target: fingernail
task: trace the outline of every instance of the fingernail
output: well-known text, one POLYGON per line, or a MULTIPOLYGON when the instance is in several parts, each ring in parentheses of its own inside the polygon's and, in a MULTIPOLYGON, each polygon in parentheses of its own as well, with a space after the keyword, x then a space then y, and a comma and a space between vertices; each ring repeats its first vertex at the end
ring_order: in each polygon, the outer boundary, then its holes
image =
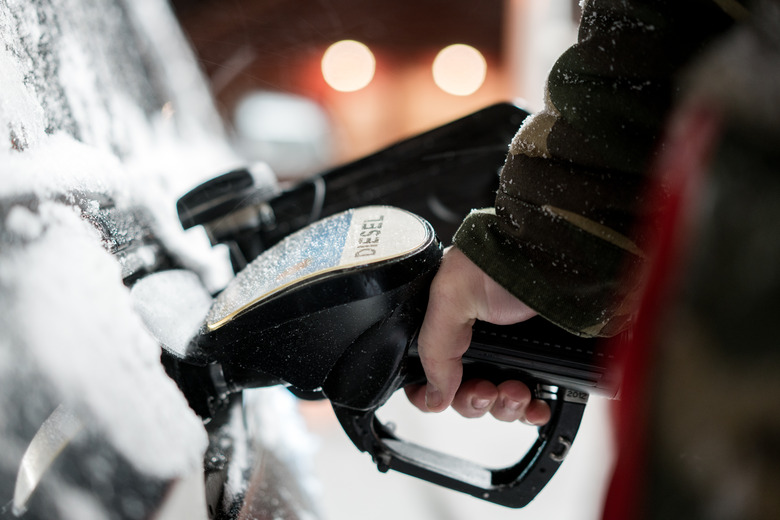
POLYGON ((486 399, 474 398, 471 403, 473 408, 478 410, 482 410, 486 408, 491 404, 491 400, 487 399, 486 399))
POLYGON ((426 405, 429 409, 438 407, 442 404, 443 398, 441 392, 437 388, 430 386, 427 387, 425 401, 426 399, 426 405))
POLYGON ((520 409, 521 405, 520 401, 516 401, 511 399, 505 399, 503 404, 505 408, 511 411, 516 411, 520 409))

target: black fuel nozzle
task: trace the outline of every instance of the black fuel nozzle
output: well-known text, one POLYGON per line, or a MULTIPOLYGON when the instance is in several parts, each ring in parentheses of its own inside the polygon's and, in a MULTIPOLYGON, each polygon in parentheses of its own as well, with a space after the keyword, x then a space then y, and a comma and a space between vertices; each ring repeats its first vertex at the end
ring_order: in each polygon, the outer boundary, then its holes
MULTIPOLYGON (((240 273, 214 301, 202 329, 189 348, 188 357, 204 364, 217 363, 228 373, 249 377, 252 367, 283 380, 300 393, 321 392, 334 367, 358 356, 357 343, 367 332, 398 315, 413 323, 424 311, 428 287, 441 259, 441 248, 429 223, 409 212, 388 206, 369 206, 344 212, 322 220, 292 235, 265 252, 240 273)), ((384 351, 396 362, 405 353, 408 333, 396 333, 399 340, 390 348, 385 341, 365 346, 364 355, 372 356, 384 351)), ((232 379, 228 384, 239 388, 242 383, 232 379)))
POLYGON ((401 208, 420 216, 432 225, 439 237, 451 237, 471 209, 490 206, 494 203, 499 171, 505 160, 507 144, 528 115, 527 111, 511 103, 497 103, 456 120, 395 143, 370 155, 328 169, 283 190, 277 189, 269 171, 258 170, 260 166, 238 169, 216 177, 196 187, 178 201, 177 208, 184 229, 200 225, 204 226, 213 244, 225 244, 229 248, 235 272, 239 271, 266 249, 293 233, 317 221, 353 208, 379 204, 401 208))
POLYGON ((180 221, 185 230, 197 226, 203 226, 212 245, 225 244, 229 249, 234 271, 238 272, 267 247, 263 240, 263 229, 271 228, 275 226, 273 213, 268 205, 268 201, 279 192, 272 181, 272 173, 262 163, 250 168, 239 168, 215 177, 197 186, 181 197, 177 202, 177 210, 180 221), (265 178, 258 182, 258 176, 265 178))
MULTIPOLYGON (((407 384, 425 382, 415 339, 425 311, 429 288, 443 251, 429 222, 409 212, 388 206, 368 206, 347 211, 315 223, 288 237, 251 262, 212 303, 201 332, 188 347, 187 357, 209 371, 214 395, 276 383, 288 385, 299 396, 329 399, 344 430, 359 449, 370 454, 381 471, 393 469, 509 507, 524 507, 544 486, 562 463, 575 437, 590 393, 615 397, 617 380, 597 340, 575 337, 538 317, 510 327, 476 323, 472 344, 464 357, 464 374, 498 382, 514 379, 524 381, 537 397, 550 403, 553 418, 538 431, 538 440, 524 458, 501 469, 490 469, 401 440, 377 419, 376 412, 394 392, 407 384)), ((203 400, 203 384, 192 390, 203 400)))

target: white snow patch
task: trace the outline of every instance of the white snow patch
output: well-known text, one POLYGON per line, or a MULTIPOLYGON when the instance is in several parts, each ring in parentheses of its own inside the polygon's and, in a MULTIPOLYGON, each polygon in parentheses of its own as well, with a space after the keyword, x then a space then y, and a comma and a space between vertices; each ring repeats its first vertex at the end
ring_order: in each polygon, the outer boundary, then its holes
POLYGON ((133 309, 128 290, 124 287, 116 260, 101 248, 93 229, 83 222, 72 208, 47 201, 38 209, 47 229, 38 239, 25 247, 6 252, 0 265, 0 284, 16 297, 13 305, 6 309, 5 319, 12 323, 25 342, 25 348, 46 378, 60 391, 64 402, 71 405, 90 427, 96 427, 108 437, 119 451, 142 471, 165 478, 186 474, 199 466, 207 443, 206 433, 199 418, 189 408, 183 396, 159 363, 159 345, 145 330, 133 309))
POLYGON ((117 157, 110 153, 87 145, 62 132, 49 136, 43 136, 34 150, 29 150, 20 153, 12 150, 0 151, 0 162, 3 166, 0 170, 0 196, 23 195, 33 193, 43 198, 47 198, 75 191, 119 194, 126 191, 126 180, 121 174, 122 166, 117 157))
POLYGON ((11 233, 22 239, 31 240, 38 237, 43 232, 43 225, 38 217, 25 207, 21 206, 15 206, 10 210, 5 222, 5 229, 11 233))
POLYGON ((204 322, 213 300, 194 272, 182 270, 168 270, 147 276, 137 282, 131 291, 134 307, 149 331, 159 342, 180 355, 185 357, 187 346, 204 322))
MULTIPOLYGON (((9 130, 19 138, 28 141, 33 138, 43 134, 46 122, 43 109, 31 90, 24 84, 22 71, 17 59, 6 46, 0 45, 0 93, 0 127, 4 131, 9 130)), ((13 34, 13 29, 9 26, 7 13, 0 9, 0 34, 13 34)))

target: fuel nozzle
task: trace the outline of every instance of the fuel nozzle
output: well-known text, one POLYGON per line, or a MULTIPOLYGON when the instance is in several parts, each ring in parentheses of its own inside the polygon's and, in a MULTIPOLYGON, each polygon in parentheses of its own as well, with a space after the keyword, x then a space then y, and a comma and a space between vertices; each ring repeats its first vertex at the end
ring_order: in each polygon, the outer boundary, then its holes
MULTIPOLYGON (((300 392, 318 392, 339 386, 325 383, 335 366, 347 365, 362 356, 376 360, 385 355, 391 363, 378 364, 372 382, 390 377, 379 372, 394 371, 406 350, 410 331, 421 319, 427 299, 427 289, 440 261, 442 250, 429 223, 409 212, 388 206, 369 206, 347 211, 319 221, 290 236, 262 254, 244 269, 213 302, 201 331, 190 346, 189 356, 205 364, 219 363, 226 373, 249 375, 254 367, 263 373, 276 377, 300 392), (396 342, 374 340, 370 345, 356 346, 375 329, 392 320, 406 322, 393 328, 396 342)), ((367 379, 364 371, 351 377, 367 379)), ((373 388, 367 393, 376 394, 378 390, 373 388)), ((242 386, 230 380, 229 385, 242 386)))
POLYGON ((180 222, 185 230, 197 226, 203 226, 212 244, 225 244, 229 249, 234 270, 238 272, 267 247, 263 242, 263 230, 273 228, 275 224, 274 215, 268 204, 269 200, 278 194, 273 174, 265 164, 258 163, 250 167, 239 168, 217 176, 197 186, 181 197, 177 202, 177 210, 180 222))
POLYGON ((410 382, 423 383, 425 379, 414 342, 425 312, 429 287, 441 260, 442 249, 429 222, 412 213, 391 206, 367 206, 339 213, 301 229, 258 256, 212 301, 201 322, 200 330, 181 352, 172 356, 170 372, 200 415, 212 414, 228 396, 247 388, 283 384, 300 397, 329 399, 345 432, 358 448, 369 453, 381 471, 392 469, 510 507, 523 507, 545 486, 565 458, 577 432, 590 392, 613 397, 617 383, 596 340, 576 337, 539 318, 510 326, 497 327, 477 322, 471 346, 463 356, 464 373, 494 381, 522 380, 537 397, 550 403, 553 418, 538 431, 538 439, 525 457, 504 468, 490 469, 407 442, 377 420, 376 412, 394 392, 410 382))

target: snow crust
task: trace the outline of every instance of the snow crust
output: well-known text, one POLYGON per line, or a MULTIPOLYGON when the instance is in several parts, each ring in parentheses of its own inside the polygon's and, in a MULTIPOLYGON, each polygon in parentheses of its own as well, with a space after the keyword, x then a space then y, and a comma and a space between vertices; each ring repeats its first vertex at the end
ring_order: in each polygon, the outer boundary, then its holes
POLYGON ((212 299, 195 273, 185 270, 168 270, 147 276, 136 283, 130 291, 134 307, 149 332, 165 347, 185 358, 188 344, 204 323, 206 315, 212 304, 212 299))
POLYGON ((36 229, 44 229, 39 236, 25 247, 4 254, 0 270, 0 286, 14 294, 13 305, 2 305, 3 329, 12 327, 23 337, 27 356, 31 357, 45 379, 58 389, 64 402, 74 407, 85 423, 95 425, 108 436, 127 459, 136 462, 143 470, 160 477, 171 477, 198 466, 206 440, 200 421, 188 408, 186 402, 176 386, 165 374, 159 361, 159 345, 145 331, 133 309, 127 290, 117 281, 121 279, 118 264, 99 244, 94 231, 69 207, 55 203, 46 203, 39 207, 39 216, 25 215, 27 237, 36 229))
MULTIPOLYGON (((0 516, 6 515, 21 457, 40 424, 61 402, 84 423, 86 438, 103 440, 151 486, 201 473, 208 440, 205 428, 160 363, 160 341, 183 348, 210 302, 210 295, 225 286, 232 276, 227 251, 211 247, 203 229, 182 230, 176 214, 176 199, 204 180, 246 164, 231 148, 195 59, 165 0, 0 0, 0 516), (120 213, 140 206, 149 212, 152 233, 185 276, 183 283, 195 291, 155 302, 155 293, 176 291, 180 282, 137 285, 151 305, 141 310, 125 282, 122 260, 110 254, 105 235, 96 223, 108 203, 120 213), (187 309, 192 321, 152 322, 141 318, 163 314, 160 305, 187 309)), ((270 446, 286 463, 299 465, 299 479, 311 474, 301 456, 309 445, 293 403, 269 397, 285 391, 276 387, 263 393, 264 399, 250 399, 245 412, 252 424, 250 435, 270 446)), ((93 467, 59 469, 47 482, 48 502, 37 500, 39 518, 121 518, 95 490, 70 481, 65 473, 94 473, 93 467)), ((107 458, 99 476, 109 494, 127 494, 127 484, 116 475, 107 458)), ((276 182, 269 168, 253 167, 257 183, 270 189, 276 182)), ((139 501, 135 517, 156 517, 139 501)))
MULTIPOLYGON (((11 453, 0 458, 0 469, 15 467, 29 438, 8 438, 14 424, 22 424, 19 410, 33 417, 54 395, 73 410, 91 430, 105 437, 139 472, 164 479, 187 475, 200 466, 208 440, 203 425, 161 366, 159 344, 147 331, 134 309, 118 263, 102 246, 102 237, 83 217, 100 209, 100 197, 109 197, 120 209, 142 204, 153 213, 154 232, 181 264, 194 270, 212 290, 225 284, 231 269, 225 253, 211 248, 202 230, 182 231, 175 213, 175 202, 180 195, 203 180, 242 164, 230 147, 200 72, 164 0, 57 1, 3 0, 0 4, 0 331, 0 424, 0 451, 11 453), (84 209, 73 204, 74 194, 97 195, 84 209), (22 379, 28 384, 23 389, 9 387, 22 379)), ((0 480, 4 502, 7 482, 0 480)))

